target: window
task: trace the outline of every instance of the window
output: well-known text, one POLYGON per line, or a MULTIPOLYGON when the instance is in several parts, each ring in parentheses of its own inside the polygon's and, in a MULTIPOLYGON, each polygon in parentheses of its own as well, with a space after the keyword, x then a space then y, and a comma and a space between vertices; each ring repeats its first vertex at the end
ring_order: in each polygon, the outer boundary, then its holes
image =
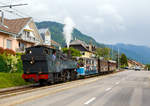
POLYGON ((7 40, 7 48, 10 49, 12 48, 12 41, 11 40, 7 40))
POLYGON ((23 32, 26 37, 29 38, 30 36, 30 32, 26 31, 23 32))
POLYGON ((20 42, 19 43, 19 47, 22 51, 23 50, 27 47, 26 46, 24 43, 20 42))
POLYGON ((30 37, 30 32, 26 32, 27 37, 30 37))

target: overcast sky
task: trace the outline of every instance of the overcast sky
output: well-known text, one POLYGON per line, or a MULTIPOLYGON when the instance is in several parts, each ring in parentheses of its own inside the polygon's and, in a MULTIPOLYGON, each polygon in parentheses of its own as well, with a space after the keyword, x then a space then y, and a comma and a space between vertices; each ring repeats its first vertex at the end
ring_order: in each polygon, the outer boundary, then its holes
POLYGON ((32 16, 35 20, 36 21, 42 21, 46 20, 53 21, 57 21, 63 23, 65 18, 69 17, 74 21, 75 25, 75 27, 79 29, 82 32, 94 38, 99 42, 108 44, 123 43, 129 44, 144 45, 150 46, 150 0, 6 0, 0 0, 0 2, 7 3, 7 5, 11 1, 12 1, 12 4, 19 3, 28 3, 28 5, 26 6, 18 7, 14 8, 27 15, 24 16, 32 16))

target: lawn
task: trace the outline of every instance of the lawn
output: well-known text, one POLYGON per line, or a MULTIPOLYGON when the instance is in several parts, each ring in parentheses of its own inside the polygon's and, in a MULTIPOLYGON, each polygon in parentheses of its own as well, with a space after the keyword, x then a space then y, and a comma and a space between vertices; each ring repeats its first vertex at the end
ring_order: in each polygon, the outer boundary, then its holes
POLYGON ((30 84, 26 82, 22 79, 22 73, 1 73, 0 71, 0 90, 1 88, 5 88, 19 86, 30 84))

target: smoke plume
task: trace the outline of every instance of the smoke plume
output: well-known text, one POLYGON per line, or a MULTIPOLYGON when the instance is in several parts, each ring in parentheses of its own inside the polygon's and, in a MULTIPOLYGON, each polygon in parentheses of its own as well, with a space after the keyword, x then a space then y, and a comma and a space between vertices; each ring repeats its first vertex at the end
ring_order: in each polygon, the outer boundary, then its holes
POLYGON ((65 27, 64 25, 63 32, 66 42, 68 49, 69 47, 72 36, 72 33, 75 25, 71 18, 70 17, 66 17, 64 21, 65 27))

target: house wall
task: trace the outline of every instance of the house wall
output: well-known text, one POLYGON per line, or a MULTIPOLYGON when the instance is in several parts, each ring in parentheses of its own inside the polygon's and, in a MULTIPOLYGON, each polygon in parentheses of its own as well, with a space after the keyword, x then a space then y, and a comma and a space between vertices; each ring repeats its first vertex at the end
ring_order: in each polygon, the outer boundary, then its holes
POLYGON ((7 47, 7 40, 11 40, 12 44, 11 42, 11 48, 13 51, 20 52, 19 47, 19 42, 21 42, 25 44, 27 46, 25 47, 30 47, 34 45, 35 44, 23 41, 20 41, 14 38, 7 34, 1 33, 0 31, 0 47, 4 48, 5 50, 7 47))
MULTIPOLYGON (((27 48, 28 47, 35 45, 36 42, 27 40, 23 40, 22 38, 17 38, 17 39, 8 34, 6 34, 2 32, 0 32, 0 47, 3 47, 5 50, 7 47, 7 40, 11 40, 11 48, 9 48, 17 52, 22 52, 20 48, 19 47, 19 42, 21 42, 25 44, 27 48)), ((33 33, 37 39, 38 39, 41 44, 42 40, 38 32, 38 28, 37 30, 35 23, 32 21, 31 20, 28 24, 28 25, 33 31, 33 33)), ((25 30, 22 30, 21 34, 22 33, 23 36, 23 31, 25 30)))
POLYGON ((15 51, 17 50, 15 49, 19 47, 18 42, 16 39, 7 34, 5 34, 1 32, 0 33, 0 47, 3 47, 5 50, 7 47, 7 40, 11 40, 11 49, 15 51))
POLYGON ((43 42, 41 38, 37 28, 36 27, 35 23, 32 21, 28 24, 30 28, 34 30, 34 32, 33 32, 36 38, 37 38, 42 45, 43 42))
POLYGON ((80 56, 83 57, 90 58, 92 55, 92 53, 88 52, 86 52, 85 50, 84 55, 80 56))
POLYGON ((45 34, 45 43, 49 45, 51 45, 51 35, 49 31, 48 30, 45 34))

